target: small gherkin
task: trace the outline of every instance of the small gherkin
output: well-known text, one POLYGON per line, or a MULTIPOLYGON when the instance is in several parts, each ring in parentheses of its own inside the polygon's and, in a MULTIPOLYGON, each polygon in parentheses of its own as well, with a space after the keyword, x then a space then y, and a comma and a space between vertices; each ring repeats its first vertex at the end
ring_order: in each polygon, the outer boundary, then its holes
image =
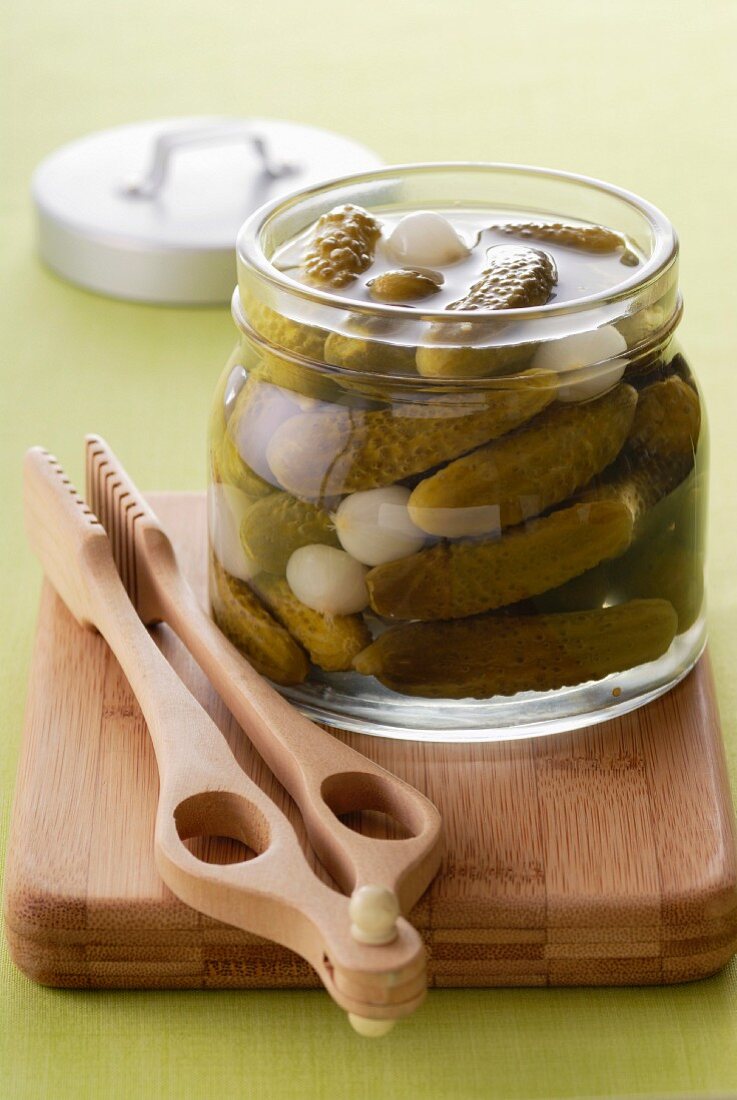
POLYGON ((259 593, 274 615, 297 641, 306 649, 313 663, 324 670, 330 672, 350 669, 357 654, 370 643, 371 635, 362 617, 357 614, 328 616, 310 608, 297 599, 284 578, 261 573, 253 582, 259 593))
POLYGON ((634 452, 645 457, 654 455, 661 459, 693 458, 700 434, 701 414, 699 398, 695 390, 674 373, 663 381, 654 383, 644 388, 641 392, 628 445, 634 452))
MULTIPOLYGON (((553 260, 546 252, 524 246, 500 245, 489 249, 487 253, 488 264, 481 276, 463 297, 450 305, 447 310, 495 311, 543 305, 547 302, 557 281, 557 270, 553 260)), ((435 325, 431 335, 436 343, 417 348, 416 369, 422 377, 477 378, 504 374, 529 360, 534 349, 529 344, 509 345, 497 343, 486 346, 482 343, 485 333, 490 340, 501 335, 498 321, 488 326, 477 323, 449 322, 435 325)))
POLYGON ((700 428, 700 405, 696 392, 675 374, 663 382, 655 383, 641 391, 630 434, 622 454, 602 478, 578 497, 580 501, 614 500, 624 503, 632 515, 635 534, 638 538, 649 530, 649 514, 661 501, 665 502, 685 480, 694 467, 696 445, 700 428))
MULTIPOLYGON (((324 351, 325 363, 349 370, 392 375, 414 373, 415 348, 371 338, 372 328, 367 333, 354 335, 334 332, 327 337, 324 351)), ((379 335, 380 329, 375 334, 379 335)))
MULTIPOLYGON (((502 344, 485 346, 472 342, 482 337, 478 327, 467 322, 434 326, 433 337, 438 343, 418 347, 415 358, 416 371, 425 378, 472 379, 503 375, 515 369, 520 369, 531 361, 536 345, 532 344, 506 345, 502 344)), ((489 332, 490 339, 499 332, 489 332)))
POLYGON ((294 417, 275 432, 268 449, 268 463, 282 486, 296 496, 319 500, 355 491, 388 485, 419 473, 458 456, 521 425, 546 407, 556 397, 557 381, 554 372, 532 371, 500 383, 496 388, 475 392, 443 394, 420 403, 416 399, 387 408, 365 411, 334 406, 294 417))
POLYGON ((276 683, 286 685, 302 683, 308 674, 308 663, 304 652, 285 629, 272 616, 248 585, 233 577, 224 570, 213 554, 211 560, 211 599, 214 619, 221 630, 246 657, 258 672, 276 683))
POLYGON ((503 607, 542 593, 625 551, 631 542, 633 522, 629 507, 618 499, 573 505, 507 531, 500 537, 471 541, 443 542, 414 554, 371 569, 366 577, 372 609, 387 618, 429 620, 460 618, 503 607))
POLYGON ((326 284, 337 289, 342 288, 371 266, 374 258, 375 248, 381 234, 381 226, 378 220, 361 207, 349 203, 335 208, 321 216, 316 223, 312 239, 304 257, 303 268, 306 277, 312 282, 326 284))
POLYGON ((247 298, 245 308, 248 320, 253 328, 272 347, 261 346, 244 336, 245 351, 251 359, 256 352, 257 359, 250 368, 250 375, 305 397, 328 400, 338 392, 337 387, 313 364, 322 362, 327 331, 300 322, 279 313, 254 298, 247 298))
POLYGON ((262 353, 260 360, 251 368, 250 377, 271 384, 291 393, 307 407, 310 402, 338 400, 342 395, 342 391, 335 381, 317 366, 288 359, 274 353, 262 353))
POLYGON ((619 503, 626 507, 632 519, 634 536, 639 537, 650 511, 676 489, 688 474, 691 465, 684 456, 677 460, 662 461, 654 458, 647 461, 633 461, 627 456, 623 456, 601 480, 578 496, 577 500, 582 503, 607 501, 619 503))
POLYGON ((487 265, 479 278, 462 298, 448 306, 448 310, 502 310, 533 307, 546 304, 557 281, 557 269, 551 256, 544 251, 523 246, 500 245, 489 248, 487 252, 487 265))
POLYGON ((667 651, 675 635, 677 620, 673 606, 664 599, 643 599, 596 610, 545 615, 517 616, 484 616, 455 622, 415 623, 394 627, 383 634, 356 658, 353 666, 362 674, 374 676, 391 689, 410 695, 446 698, 489 697, 533 690, 547 691, 598 679, 656 659, 667 651))
POLYGON ((593 253, 609 253, 622 251, 622 262, 632 266, 638 263, 638 257, 628 246, 623 236, 608 228, 598 225, 584 225, 578 226, 557 222, 553 223, 535 222, 494 223, 489 229, 515 237, 549 242, 563 246, 572 247, 593 253))
POLYGON ((612 462, 620 451, 631 427, 637 403, 637 393, 630 385, 620 384, 606 394, 583 405, 552 405, 526 426, 454 461, 416 486, 409 500, 410 514, 415 524, 432 534, 480 534, 484 528, 477 529, 479 508, 497 508, 493 522, 486 529, 513 526, 563 501, 612 462), (464 513, 466 509, 468 529, 463 531, 464 513), (451 533, 447 530, 449 521, 457 528, 451 533))
POLYGON ((628 555, 626 568, 624 558, 617 572, 620 592, 640 598, 655 597, 666 599, 672 603, 678 616, 678 633, 684 632, 695 622, 702 610, 704 594, 703 557, 693 549, 683 546, 671 532, 666 532, 660 539, 640 545, 628 555))
POLYGON ((370 294, 376 301, 400 304, 424 299, 439 291, 442 277, 438 278, 437 273, 429 274, 423 271, 414 269, 397 269, 383 272, 367 283, 370 294))
POLYGON ((705 503, 700 479, 693 470, 679 481, 686 468, 683 460, 644 463, 624 456, 594 489, 588 490, 579 499, 615 499, 629 508, 633 520, 633 543, 625 554, 601 565, 534 600, 534 610, 546 612, 591 608, 628 599, 658 597, 669 600, 678 612, 678 633, 690 627, 700 612, 703 596, 703 556, 702 549, 705 503))
POLYGON ((330 515, 326 510, 311 502, 300 500, 284 492, 275 492, 257 501, 248 508, 243 517, 240 529, 240 538, 245 553, 267 572, 281 575, 285 573, 288 560, 295 550, 306 545, 320 543, 339 548, 339 542, 330 515))
POLYGON ((256 332, 271 344, 302 357, 313 360, 321 360, 326 336, 326 331, 314 326, 299 322, 278 312, 257 299, 250 296, 244 300, 244 310, 249 323, 256 332))

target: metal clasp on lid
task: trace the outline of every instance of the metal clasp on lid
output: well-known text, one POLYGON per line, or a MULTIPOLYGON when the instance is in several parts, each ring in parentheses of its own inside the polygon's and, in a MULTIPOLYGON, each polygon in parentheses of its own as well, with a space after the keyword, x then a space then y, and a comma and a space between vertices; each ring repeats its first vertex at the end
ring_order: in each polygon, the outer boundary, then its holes
POLYGON ((280 179, 298 173, 300 165, 285 161, 280 162, 272 159, 266 140, 247 123, 239 121, 224 121, 204 126, 182 129, 174 129, 161 133, 154 143, 152 157, 148 168, 141 174, 130 178, 123 183, 123 191, 126 196, 146 199, 155 197, 166 182, 172 156, 178 149, 193 146, 216 145, 241 142, 249 143, 260 162, 263 175, 270 179, 280 179))

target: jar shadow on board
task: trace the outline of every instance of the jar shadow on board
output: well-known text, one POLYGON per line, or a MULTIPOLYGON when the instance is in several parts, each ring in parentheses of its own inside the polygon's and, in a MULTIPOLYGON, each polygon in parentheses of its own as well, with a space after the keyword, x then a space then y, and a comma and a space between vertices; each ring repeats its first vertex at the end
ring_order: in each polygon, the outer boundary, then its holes
POLYGON ((698 385, 675 336, 681 316, 675 231, 661 212, 637 197, 595 180, 542 170, 494 165, 425 165, 383 170, 334 182, 262 208, 244 226, 238 240, 238 284, 232 303, 239 339, 217 386, 210 423, 209 517, 211 606, 217 624, 263 675, 312 717, 349 729, 413 740, 493 740, 555 732, 600 721, 649 701, 676 683, 695 663, 705 644, 703 577, 707 469, 706 428, 698 385))

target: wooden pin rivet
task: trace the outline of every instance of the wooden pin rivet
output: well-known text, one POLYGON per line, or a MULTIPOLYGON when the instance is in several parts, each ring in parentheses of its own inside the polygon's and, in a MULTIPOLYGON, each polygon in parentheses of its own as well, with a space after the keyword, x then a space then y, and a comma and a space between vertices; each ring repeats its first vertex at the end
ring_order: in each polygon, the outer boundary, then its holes
POLYGON ((397 934, 396 922, 400 914, 400 909, 396 894, 386 887, 374 885, 363 885, 353 892, 349 905, 349 914, 352 922, 351 933, 354 939, 362 943, 376 945, 388 944, 396 938, 397 934))

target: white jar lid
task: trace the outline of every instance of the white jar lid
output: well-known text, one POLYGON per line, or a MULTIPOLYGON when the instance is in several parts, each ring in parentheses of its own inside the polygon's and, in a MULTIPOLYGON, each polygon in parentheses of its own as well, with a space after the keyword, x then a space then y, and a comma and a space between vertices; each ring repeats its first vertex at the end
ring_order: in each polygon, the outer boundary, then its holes
POLYGON ((240 225, 258 207, 268 201, 342 175, 380 167, 381 159, 366 147, 329 131, 280 120, 197 117, 149 121, 97 132, 59 148, 41 163, 33 175, 32 192, 37 214, 39 251, 44 261, 64 278, 89 289, 116 297, 163 304, 228 304, 236 281, 235 242, 240 225))

